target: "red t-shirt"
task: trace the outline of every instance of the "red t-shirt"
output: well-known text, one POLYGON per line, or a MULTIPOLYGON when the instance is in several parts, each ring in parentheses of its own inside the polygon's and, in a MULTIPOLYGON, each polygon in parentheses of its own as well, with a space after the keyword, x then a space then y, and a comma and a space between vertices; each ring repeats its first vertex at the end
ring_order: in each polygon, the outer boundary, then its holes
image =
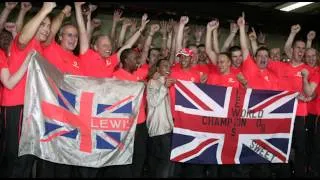
POLYGON ((44 56, 47 60, 61 71, 61 72, 71 74, 78 75, 82 75, 82 74, 79 63, 79 58, 73 54, 74 53, 66 50, 65 50, 59 45, 54 41, 52 41, 48 46, 44 48, 44 56))
POLYGON ((149 64, 145 64, 147 63, 144 64, 133 73, 135 75, 140 79, 138 80, 145 80, 147 77, 149 70, 149 64))
MULTIPOLYGON (((121 68, 118 69, 118 70, 113 73, 113 77, 114 77, 120 80, 125 80, 137 82, 138 81, 143 80, 145 79, 140 79, 141 75, 138 73, 134 74, 134 73, 132 74, 128 72, 121 68)), ((146 100, 146 93, 144 92, 142 99, 142 100, 140 108, 138 117, 137 124, 141 124, 145 122, 146 120, 146 114, 145 109, 147 101, 146 100)))
MULTIPOLYGON (((4 68, 8 68, 7 59, 6 53, 2 50, 0 48, 0 72, 1 74, 1 70, 4 68)), ((0 102, 2 102, 2 97, 3 87, 1 84, 0 89, 0 102)))
MULTIPOLYGON (((43 47, 40 42, 33 37, 24 49, 20 49, 18 46, 18 39, 20 35, 19 33, 14 39, 11 47, 10 50, 8 58, 8 65, 10 73, 13 74, 18 70, 31 50, 35 50, 42 55, 43 53, 43 47)), ((3 89, 3 94, 2 105, 5 106, 10 106, 23 105, 24 103, 25 88, 26 80, 26 72, 23 77, 12 90, 10 90, 6 88, 3 89)))
MULTIPOLYGON (((320 115, 320 88, 319 83, 318 85, 315 91, 316 91, 316 95, 315 99, 314 99, 306 104, 309 104, 307 105, 308 113, 316 115, 320 115)), ((314 72, 318 74, 318 78, 319 76, 319 67, 317 66, 315 67, 311 67, 314 71, 314 72)))
MULTIPOLYGON (((268 66, 268 68, 272 71, 276 73, 279 79, 279 85, 280 83, 283 88, 286 88, 282 90, 286 90, 298 92, 303 92, 302 84, 303 84, 302 80, 301 71, 303 69, 307 69, 309 72, 309 82, 313 82, 317 84, 318 84, 318 77, 309 66, 305 64, 301 64, 295 67, 288 63, 285 63, 277 61, 269 61, 268 66)), ((307 103, 299 100, 296 115, 299 116, 306 116, 308 112, 307 111, 307 103)))
POLYGON ((234 72, 230 72, 227 74, 222 74, 217 71, 210 73, 208 77, 207 84, 214 85, 222 86, 227 87, 231 87, 238 88, 240 85, 239 81, 238 81, 235 73, 234 72))
MULTIPOLYGON (((177 67, 172 67, 171 71, 170 78, 178 80, 193 81, 191 82, 199 83, 200 81, 200 73, 190 68, 189 70, 183 70, 180 65, 175 66, 177 67)), ((175 87, 173 86, 171 86, 169 90, 170 99, 171 107, 171 111, 174 118, 175 118, 175 107, 174 109, 175 103, 175 87)))
POLYGON ((211 70, 211 68, 212 64, 198 64, 194 66, 191 68, 191 69, 199 72, 204 74, 208 74, 206 75, 210 74, 211 70))
POLYGON ((254 89, 273 90, 278 90, 278 78, 275 73, 269 70, 268 68, 264 69, 259 69, 253 59, 251 55, 248 55, 247 57, 242 64, 242 72, 245 78, 247 79, 249 87, 254 89))
POLYGON ((102 58, 99 53, 93 50, 89 49, 83 54, 80 54, 79 58, 80 60, 80 66, 85 76, 90 76, 100 78, 105 78, 112 77, 112 73, 114 72, 116 66, 118 65, 119 61, 117 53, 115 53, 110 56, 106 58, 102 58))

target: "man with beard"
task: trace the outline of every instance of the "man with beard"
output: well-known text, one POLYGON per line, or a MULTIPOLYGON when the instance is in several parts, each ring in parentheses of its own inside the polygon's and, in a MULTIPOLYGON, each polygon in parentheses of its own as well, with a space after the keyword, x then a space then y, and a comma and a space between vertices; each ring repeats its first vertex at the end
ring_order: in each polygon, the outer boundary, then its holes
MULTIPOLYGON (((8 162, 8 169, 6 170, 7 176, 16 177, 30 177, 32 168, 34 161, 34 156, 30 155, 25 155, 18 157, 19 140, 22 126, 23 109, 25 90, 26 74, 12 90, 5 88, 4 87, 2 103, 4 107, 5 120, 6 124, 6 155, 8 162)), ((12 74, 16 72, 24 61, 30 51, 33 49, 37 51, 41 54, 43 54, 43 44, 47 39, 50 32, 51 21, 47 16, 56 6, 56 2, 44 2, 42 7, 35 16, 28 21, 18 35, 13 40, 8 59, 9 70, 12 74)))

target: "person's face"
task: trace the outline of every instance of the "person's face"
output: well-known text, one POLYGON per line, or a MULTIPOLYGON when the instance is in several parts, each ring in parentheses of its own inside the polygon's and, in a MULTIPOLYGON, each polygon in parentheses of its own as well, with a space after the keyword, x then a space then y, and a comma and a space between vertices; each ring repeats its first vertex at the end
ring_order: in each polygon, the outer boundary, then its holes
POLYGON ((266 68, 268 64, 269 56, 268 52, 265 50, 262 50, 258 51, 255 59, 256 61, 256 65, 257 63, 258 68, 263 69, 265 69, 266 68))
POLYGON ((293 49, 292 60, 296 62, 302 62, 305 51, 305 43, 302 41, 297 41, 294 46, 293 49))
POLYGON ((191 63, 193 64, 197 64, 198 62, 198 48, 195 46, 190 46, 189 49, 192 50, 193 54, 193 55, 191 59, 191 63))
POLYGON ((242 53, 240 50, 238 51, 234 51, 231 53, 231 57, 232 63, 234 67, 239 68, 243 60, 242 53))
POLYGON ((205 47, 202 47, 202 46, 198 48, 198 61, 201 62, 206 62, 207 58, 207 53, 206 55, 205 47))
POLYGON ((228 56, 227 56, 223 54, 219 55, 218 58, 217 65, 220 73, 223 74, 229 73, 231 64, 231 62, 228 56))
POLYGON ((280 48, 272 48, 270 51, 270 55, 271 59, 276 61, 280 61, 281 57, 280 50, 280 48))
POLYGON ((306 62, 309 66, 313 67, 317 65, 317 57, 316 50, 314 49, 308 49, 305 53, 305 58, 306 62))
POLYGON ((97 51, 100 55, 101 57, 105 58, 110 56, 111 54, 112 49, 112 45, 110 39, 106 36, 101 36, 103 37, 99 37, 99 38, 94 46, 95 51, 97 51))
POLYGON ((160 63, 159 68, 158 66, 157 70, 161 76, 163 76, 167 77, 170 73, 170 65, 169 61, 165 60, 162 60, 160 63))
POLYGON ((35 36, 37 40, 41 42, 45 42, 47 39, 50 33, 51 23, 50 19, 47 16, 41 23, 37 31, 35 36))
POLYGON ((150 51, 149 61, 149 65, 151 66, 159 60, 160 56, 160 52, 158 50, 154 49, 150 51))
POLYGON ((135 71, 137 69, 138 65, 138 53, 135 51, 131 51, 127 57, 126 60, 126 64, 129 70, 131 71, 135 71))
POLYGON ((69 25, 65 27, 64 28, 62 34, 60 36, 60 44, 62 48, 68 51, 72 51, 76 48, 78 41, 78 29, 73 26, 69 25))
POLYGON ((191 64, 191 61, 192 57, 190 56, 181 55, 180 58, 181 67, 184 69, 187 68, 189 68, 191 64))

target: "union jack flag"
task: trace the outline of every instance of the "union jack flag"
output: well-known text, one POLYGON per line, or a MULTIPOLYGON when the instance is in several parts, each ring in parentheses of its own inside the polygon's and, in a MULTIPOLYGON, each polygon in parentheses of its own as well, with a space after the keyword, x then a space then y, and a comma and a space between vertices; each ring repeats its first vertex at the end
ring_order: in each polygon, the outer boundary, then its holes
POLYGON ((171 157, 172 161, 197 164, 245 164, 268 163, 288 163, 291 145, 291 141, 297 102, 296 97, 298 93, 285 91, 274 91, 236 88, 199 84, 187 81, 179 81, 175 84, 176 92, 176 103, 175 101, 176 118, 174 122, 171 157))
POLYGON ((63 74, 50 64, 38 54, 35 52, 28 58, 33 58, 29 66, 26 87, 26 91, 24 111, 24 118, 22 128, 22 133, 19 145, 19 155, 32 154, 42 159, 57 163, 90 167, 101 167, 113 165, 119 165, 130 164, 132 160, 135 130, 141 102, 144 90, 144 83, 136 83, 105 78, 90 78, 63 74))

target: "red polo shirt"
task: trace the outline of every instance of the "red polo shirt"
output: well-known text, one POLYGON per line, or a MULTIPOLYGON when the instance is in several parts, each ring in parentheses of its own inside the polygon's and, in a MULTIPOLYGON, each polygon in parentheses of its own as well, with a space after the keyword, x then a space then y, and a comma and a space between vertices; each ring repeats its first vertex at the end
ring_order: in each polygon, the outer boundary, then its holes
POLYGON ((247 80, 248 82, 248 86, 251 88, 255 89, 272 90, 278 90, 278 78, 275 73, 274 73, 267 68, 265 69, 259 69, 251 55, 248 55, 247 57, 242 64, 242 70, 243 74, 247 80))
MULTIPOLYGON (((43 53, 43 47, 40 42, 33 37, 24 49, 20 49, 18 46, 18 39, 20 35, 19 33, 14 39, 11 46, 8 59, 8 65, 10 73, 13 74, 18 70, 31 50, 35 50, 42 55, 43 53)), ((10 106, 23 105, 24 103, 25 88, 26 80, 26 72, 23 77, 12 90, 10 90, 6 88, 3 89, 3 94, 2 105, 5 106, 10 106)))
MULTIPOLYGON (((315 115, 320 115, 320 88, 319 83, 316 89, 316 91, 315 89, 317 95, 316 95, 315 99, 314 99, 306 104, 309 104, 307 105, 308 113, 315 115)), ((318 73, 318 78, 319 76, 319 67, 317 66, 315 67, 310 67, 315 71, 313 72, 318 73)))
MULTIPOLYGON (((188 70, 183 70, 181 67, 181 65, 176 65, 178 66, 172 67, 171 71, 170 78, 178 80, 192 81, 193 82, 199 83, 200 81, 200 73, 196 71, 191 68, 188 70)), ((175 103, 175 87, 173 86, 171 86, 169 90, 170 99, 171 105, 171 111, 174 118, 175 116, 175 107, 174 109, 175 103)))
MULTIPOLYGON (((277 61, 269 61, 268 66, 268 68, 272 71, 276 73, 279 79, 279 83, 283 86, 285 86, 285 90, 293 91, 298 92, 303 92, 301 70, 306 68, 309 72, 309 82, 313 82, 317 84, 318 84, 318 77, 309 66, 305 64, 301 64, 297 66, 293 66, 290 64, 277 61)), ((306 116, 308 112, 307 109, 307 103, 299 100, 296 115, 299 116, 306 116)))
MULTIPOLYGON (((0 72, 1 74, 1 70, 4 68, 8 68, 7 59, 6 53, 2 50, 0 48, 0 72)), ((2 95, 3 87, 1 84, 0 89, 0 102, 2 102, 2 95)))
MULTIPOLYGON (((121 68, 118 69, 118 70, 113 73, 113 77, 114 77, 120 80, 127 80, 136 82, 145 79, 140 79, 140 78, 142 75, 138 73, 132 73, 132 74, 121 68)), ((138 117, 137 124, 141 124, 145 122, 146 120, 146 114, 145 110, 146 104, 146 95, 144 92, 142 99, 140 108, 138 117)))
POLYGON ((71 74, 78 75, 82 75, 82 74, 79 63, 79 58, 73 54, 73 52, 68 51, 64 49, 54 41, 52 41, 44 50, 44 56, 47 60, 61 71, 61 72, 71 74))
POLYGON ((80 65, 85 76, 90 76, 100 78, 105 78, 112 77, 112 73, 114 72, 116 66, 118 65, 119 61, 117 54, 118 53, 115 53, 110 56, 106 58, 101 57, 99 53, 93 50, 89 49, 83 54, 80 54, 79 59, 80 57, 80 65))

